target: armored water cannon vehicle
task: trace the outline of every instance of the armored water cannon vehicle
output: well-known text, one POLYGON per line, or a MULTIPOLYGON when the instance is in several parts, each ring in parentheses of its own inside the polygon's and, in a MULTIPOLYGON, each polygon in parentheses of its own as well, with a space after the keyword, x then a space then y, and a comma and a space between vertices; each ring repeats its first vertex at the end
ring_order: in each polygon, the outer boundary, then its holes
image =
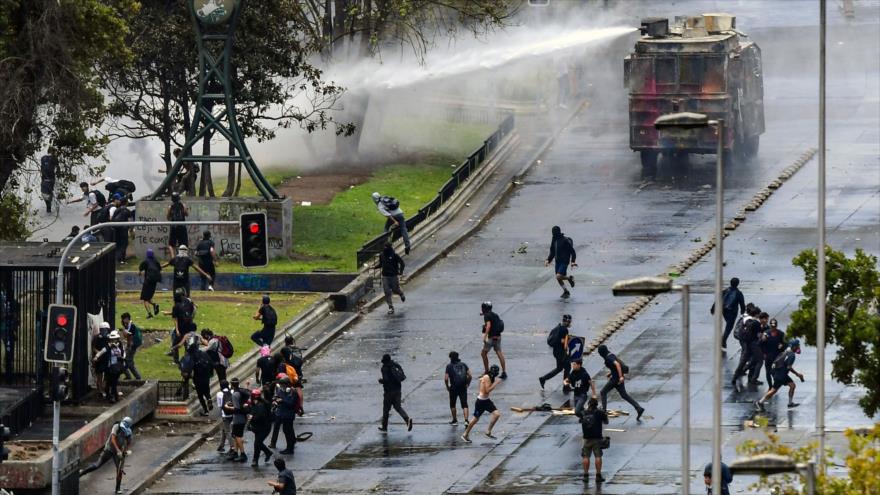
POLYGON ((717 152, 718 137, 715 128, 709 126, 658 130, 654 126, 656 119, 664 115, 685 112, 704 114, 711 120, 724 119, 725 133, 723 144, 725 157, 733 157, 741 164, 758 153, 760 135, 764 132, 763 83, 760 48, 744 34, 737 30, 734 16, 727 14, 704 14, 700 16, 677 16, 671 27, 667 18, 650 18, 642 21, 641 36, 624 62, 624 81, 629 94, 630 148, 640 153, 644 175, 655 174, 658 156, 662 153, 675 162, 686 162, 688 153, 713 154, 717 152))

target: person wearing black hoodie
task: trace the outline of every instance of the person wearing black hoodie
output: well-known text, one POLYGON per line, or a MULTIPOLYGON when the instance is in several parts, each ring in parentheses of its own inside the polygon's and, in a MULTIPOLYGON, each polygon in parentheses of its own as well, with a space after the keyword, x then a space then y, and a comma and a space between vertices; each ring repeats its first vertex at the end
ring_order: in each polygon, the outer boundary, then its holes
POLYGON ((261 389, 257 388, 251 392, 251 405, 249 411, 249 421, 250 427, 254 434, 254 451, 251 466, 258 467, 260 454, 263 453, 265 457, 265 463, 268 463, 274 453, 269 448, 265 446, 265 440, 269 435, 273 421, 272 406, 263 395, 261 389))
POLYGON ((555 258, 555 274, 557 282, 563 290, 561 297, 566 298, 570 297, 570 291, 564 286, 564 281, 568 281, 572 289, 575 285, 575 281, 573 276, 566 273, 569 265, 573 268, 577 267, 576 258, 576 253, 574 248, 572 239, 564 235, 559 226, 554 226, 551 231, 552 237, 549 254, 544 266, 548 266, 555 258))
POLYGON ((396 294, 400 296, 401 302, 405 302, 406 298, 399 285, 399 278, 403 273, 405 266, 403 259, 395 252, 391 243, 386 242, 380 255, 379 260, 379 267, 381 270, 384 293, 386 303, 389 309, 387 314, 391 315, 395 313, 392 298, 392 294, 396 294))
POLYGON ((383 385, 384 396, 383 399, 383 406, 382 423, 378 430, 384 433, 387 432, 388 426, 389 414, 392 407, 401 416, 406 423, 408 431, 412 431, 413 421, 411 417, 407 415, 401 404, 402 397, 401 388, 401 381, 406 378, 402 374, 402 369, 399 364, 392 360, 389 354, 384 354, 381 360, 382 366, 380 371, 382 375, 378 382, 383 385), (394 372, 394 368, 398 368, 398 372, 394 372))

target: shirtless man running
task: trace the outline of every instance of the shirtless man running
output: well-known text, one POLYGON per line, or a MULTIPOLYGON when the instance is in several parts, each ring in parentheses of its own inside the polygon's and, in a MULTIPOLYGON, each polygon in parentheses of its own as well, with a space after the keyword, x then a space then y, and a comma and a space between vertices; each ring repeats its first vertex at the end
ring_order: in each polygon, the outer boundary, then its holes
POLYGON ((501 415, 494 404, 489 397, 490 392, 504 379, 497 378, 501 369, 496 365, 492 365, 487 374, 482 375, 479 381, 479 393, 475 405, 474 413, 465 431, 461 437, 464 442, 471 443, 469 435, 483 413, 487 412, 491 414, 491 418, 485 435, 490 438, 494 439, 496 438, 492 433, 493 428, 501 415))

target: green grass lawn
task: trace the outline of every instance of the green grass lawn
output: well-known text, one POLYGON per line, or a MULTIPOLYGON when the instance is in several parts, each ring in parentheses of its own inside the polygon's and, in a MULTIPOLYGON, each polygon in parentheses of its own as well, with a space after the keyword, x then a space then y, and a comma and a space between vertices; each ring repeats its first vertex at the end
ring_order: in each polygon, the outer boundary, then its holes
MULTIPOLYGON (((255 346, 250 340, 250 335, 261 327, 260 323, 251 318, 259 306, 261 295, 226 292, 217 292, 211 293, 194 291, 193 296, 194 302, 198 305, 196 320, 199 329, 210 328, 217 334, 226 336, 232 342, 235 352, 233 362, 255 346)), ((150 346, 137 351, 136 359, 137 367, 144 378, 166 380, 179 379, 179 373, 171 358, 165 355, 169 348, 169 332, 173 325, 173 321, 170 316, 161 316, 145 320, 145 312, 136 292, 128 292, 117 295, 116 315, 131 312, 135 323, 146 332, 162 332, 145 335, 145 344, 150 346), (161 343, 153 343, 154 336, 164 339, 161 343)), ((319 294, 302 294, 276 293, 272 296, 272 304, 278 313, 279 327, 294 317, 319 298, 319 294)), ((162 311, 171 310, 172 300, 170 291, 159 292, 154 301, 160 304, 162 311)))

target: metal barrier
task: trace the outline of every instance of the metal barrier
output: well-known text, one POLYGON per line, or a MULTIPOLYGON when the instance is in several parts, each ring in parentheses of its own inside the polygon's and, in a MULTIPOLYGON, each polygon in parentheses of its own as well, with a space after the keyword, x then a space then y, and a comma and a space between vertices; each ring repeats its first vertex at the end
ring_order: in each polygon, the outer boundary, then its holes
MULTIPOLYGON (((458 188, 468 180, 475 170, 481 166, 503 140, 514 128, 514 117, 511 113, 503 120, 496 131, 488 137, 480 147, 472 153, 452 172, 452 176, 440 189, 436 197, 419 209, 417 213, 406 220, 407 229, 411 234, 416 227, 438 211, 442 206, 453 197, 458 188)), ((400 238, 400 232, 398 228, 384 233, 366 242, 357 252, 357 266, 361 267, 380 253, 384 244, 389 240, 393 242, 400 238)))
POLYGON ((189 388, 188 383, 181 380, 175 380, 171 381, 158 381, 158 400, 161 402, 167 402, 186 401, 189 397, 189 388))
POLYGON ((43 411, 43 397, 41 392, 37 389, 31 389, 27 394, 20 399, 14 404, 7 408, 0 419, 0 423, 9 428, 16 434, 20 433, 32 425, 34 420, 41 416, 43 411))

